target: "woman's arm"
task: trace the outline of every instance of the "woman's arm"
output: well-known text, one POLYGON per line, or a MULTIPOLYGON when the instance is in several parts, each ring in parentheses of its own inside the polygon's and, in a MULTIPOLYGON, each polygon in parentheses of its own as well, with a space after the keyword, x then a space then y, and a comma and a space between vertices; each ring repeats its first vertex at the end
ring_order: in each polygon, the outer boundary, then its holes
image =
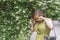
POLYGON ((53 24, 51 19, 43 17, 40 18, 43 18, 46 23, 47 27, 51 29, 53 29, 53 24))
POLYGON ((32 18, 30 21, 30 27, 31 25, 30 29, 32 33, 34 30, 34 20, 32 18))
POLYGON ((53 29, 53 24, 51 19, 45 19, 47 18, 44 19, 48 28, 53 29))

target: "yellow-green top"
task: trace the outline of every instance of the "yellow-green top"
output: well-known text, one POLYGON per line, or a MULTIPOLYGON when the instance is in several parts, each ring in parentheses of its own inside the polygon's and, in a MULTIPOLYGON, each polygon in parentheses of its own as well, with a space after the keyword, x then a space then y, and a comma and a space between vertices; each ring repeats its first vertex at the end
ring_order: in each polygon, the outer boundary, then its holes
POLYGON ((37 33, 36 40, 44 40, 44 36, 47 35, 49 35, 51 29, 48 28, 45 22, 46 21, 41 22, 40 24, 38 23, 35 24, 34 28, 37 33))

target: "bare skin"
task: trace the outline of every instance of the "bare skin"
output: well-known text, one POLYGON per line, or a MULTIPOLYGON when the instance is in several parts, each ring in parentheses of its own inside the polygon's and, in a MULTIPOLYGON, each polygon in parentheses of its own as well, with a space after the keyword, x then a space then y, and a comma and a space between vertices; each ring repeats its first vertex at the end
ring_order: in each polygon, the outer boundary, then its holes
POLYGON ((45 21, 48 28, 52 29, 53 28, 53 24, 51 19, 48 19, 42 16, 39 17, 41 18, 45 21))
POLYGON ((47 26, 49 29, 53 29, 53 27, 52 20, 50 19, 44 18, 46 17, 36 15, 32 21, 31 19, 30 25, 31 23, 31 28, 30 28, 33 33, 34 29, 34 21, 38 22, 39 23, 43 21, 44 20, 45 21, 47 26))

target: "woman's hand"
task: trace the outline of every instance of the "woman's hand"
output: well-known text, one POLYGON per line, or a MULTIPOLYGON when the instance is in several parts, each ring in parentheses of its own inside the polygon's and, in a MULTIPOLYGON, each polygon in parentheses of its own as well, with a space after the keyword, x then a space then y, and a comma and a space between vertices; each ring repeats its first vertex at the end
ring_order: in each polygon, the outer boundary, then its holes
POLYGON ((48 28, 52 29, 53 28, 53 24, 51 19, 43 17, 44 16, 40 16, 40 18, 41 18, 45 21, 48 28))
POLYGON ((31 25, 30 29, 32 33, 34 30, 34 23, 35 23, 34 19, 31 19, 30 22, 30 27, 31 25))
POLYGON ((45 20, 45 17, 41 16, 38 18, 41 18, 45 20))

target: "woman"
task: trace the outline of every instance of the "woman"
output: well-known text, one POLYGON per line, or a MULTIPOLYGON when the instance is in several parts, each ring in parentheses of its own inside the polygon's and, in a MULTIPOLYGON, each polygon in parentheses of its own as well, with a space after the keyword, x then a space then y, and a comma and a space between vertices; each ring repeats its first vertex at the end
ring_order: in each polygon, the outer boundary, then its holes
POLYGON ((32 18, 30 22, 31 24, 31 30, 32 32, 36 31, 37 32, 36 39, 34 40, 44 40, 44 36, 48 36, 50 32, 53 27, 52 20, 49 18, 47 18, 43 11, 39 10, 36 10, 34 14, 33 13, 32 18))

